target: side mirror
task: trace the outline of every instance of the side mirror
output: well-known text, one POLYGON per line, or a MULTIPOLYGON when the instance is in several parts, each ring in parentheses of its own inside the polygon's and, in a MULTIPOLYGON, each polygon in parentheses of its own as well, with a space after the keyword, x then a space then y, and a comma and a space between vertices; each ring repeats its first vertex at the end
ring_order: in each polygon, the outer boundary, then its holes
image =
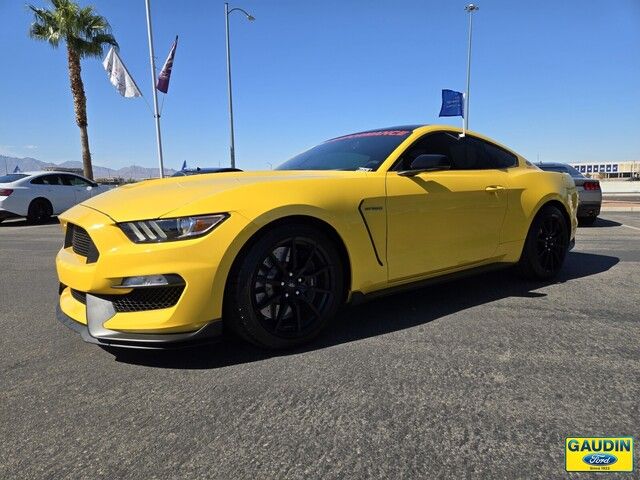
POLYGON ((450 169, 450 163, 447 156, 439 154, 421 154, 414 159, 411 164, 410 169, 398 172, 398 175, 403 176, 414 176, 420 173, 431 171, 446 170, 450 169))

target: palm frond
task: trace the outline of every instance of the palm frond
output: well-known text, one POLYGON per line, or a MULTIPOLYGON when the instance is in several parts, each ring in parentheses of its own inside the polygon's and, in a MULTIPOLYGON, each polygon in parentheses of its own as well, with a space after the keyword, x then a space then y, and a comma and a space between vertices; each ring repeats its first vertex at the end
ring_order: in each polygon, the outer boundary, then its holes
POLYGON ((30 5, 29 6, 34 15, 34 21, 30 29, 29 34, 32 38, 50 43, 55 49, 63 39, 80 57, 102 56, 105 45, 119 46, 111 32, 111 28, 106 18, 98 15, 92 6, 80 7, 72 0, 50 0, 54 8, 50 10, 30 5))

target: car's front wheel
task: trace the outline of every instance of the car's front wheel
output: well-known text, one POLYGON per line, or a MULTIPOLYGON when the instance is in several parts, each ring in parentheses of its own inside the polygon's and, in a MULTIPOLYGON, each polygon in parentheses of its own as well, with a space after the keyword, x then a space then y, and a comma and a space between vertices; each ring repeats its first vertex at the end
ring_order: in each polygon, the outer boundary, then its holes
POLYGON ((285 224, 268 231, 249 247, 231 271, 225 298, 225 324, 242 337, 259 346, 272 349, 292 347, 306 342, 315 337, 335 314, 341 304, 344 285, 340 255, 333 241, 321 230, 305 224, 285 224))
POLYGON ((543 280, 552 278, 558 273, 562 266, 569 248, 569 232, 562 212, 556 206, 548 205, 543 207, 534 219, 527 236, 518 266, 520 273, 527 278, 543 280))

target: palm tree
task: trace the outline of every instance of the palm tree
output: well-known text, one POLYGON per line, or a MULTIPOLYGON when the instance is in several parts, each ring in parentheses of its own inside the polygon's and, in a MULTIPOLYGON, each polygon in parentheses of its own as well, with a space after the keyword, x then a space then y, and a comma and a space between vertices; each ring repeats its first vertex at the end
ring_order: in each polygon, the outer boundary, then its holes
POLYGON ((102 57, 104 45, 118 46, 109 24, 105 18, 97 14, 92 6, 81 7, 72 0, 49 0, 54 8, 50 10, 29 5, 34 14, 34 19, 29 32, 30 37, 36 40, 48 42, 53 48, 57 48, 61 41, 65 42, 67 49, 67 55, 70 84, 74 102, 76 122, 80 130, 84 175, 93 180, 93 174, 87 129, 86 99, 83 82, 81 76, 81 59, 87 57, 102 57))

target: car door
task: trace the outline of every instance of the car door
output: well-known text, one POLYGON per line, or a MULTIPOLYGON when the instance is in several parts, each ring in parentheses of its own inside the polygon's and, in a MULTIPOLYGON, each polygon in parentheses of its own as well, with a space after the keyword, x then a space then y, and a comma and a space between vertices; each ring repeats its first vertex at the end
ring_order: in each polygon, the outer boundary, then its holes
POLYGON ((72 187, 64 184, 62 175, 53 173, 40 176, 32 180, 31 184, 37 192, 37 197, 45 198, 50 201, 55 215, 68 209, 75 204, 75 194, 72 187))
POLYGON ((387 174, 386 181, 387 189, 388 261, 390 282, 399 281, 472 265, 490 259, 496 252, 507 207, 508 174, 504 169, 486 168, 491 166, 482 142, 471 137, 460 138, 457 133, 438 132, 428 134, 415 142, 400 156, 399 161, 387 174), (449 159, 451 169, 426 172, 410 177, 398 175, 398 171, 409 169, 412 160, 420 154, 442 154, 449 159))
POLYGON ((80 203, 92 197, 94 193, 95 186, 91 183, 83 178, 78 176, 69 174, 64 174, 63 179, 65 185, 68 185, 73 189, 75 197, 75 204, 80 203))

